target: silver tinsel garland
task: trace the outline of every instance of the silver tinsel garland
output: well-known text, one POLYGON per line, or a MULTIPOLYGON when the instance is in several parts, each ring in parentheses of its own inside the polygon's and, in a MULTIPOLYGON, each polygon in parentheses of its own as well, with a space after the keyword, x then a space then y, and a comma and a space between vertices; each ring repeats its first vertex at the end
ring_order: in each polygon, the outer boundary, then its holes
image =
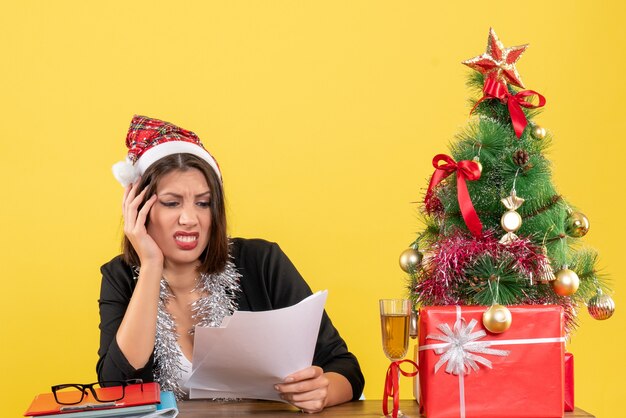
MULTIPOLYGON (((237 308, 236 295, 240 288, 239 281, 241 276, 232 262, 228 261, 225 268, 222 272, 213 274, 202 274, 193 290, 202 296, 191 305, 193 324, 200 326, 218 327, 225 316, 232 315, 237 308)), ((162 390, 174 392, 178 401, 186 396, 186 392, 182 389, 179 377, 183 370, 179 359, 180 352, 177 346, 178 334, 173 317, 166 309, 167 301, 174 296, 165 278, 161 278, 160 287, 160 297, 158 308, 154 354, 155 369, 154 374, 155 379, 160 385, 162 390)), ((194 328, 187 331, 193 335, 194 328)))

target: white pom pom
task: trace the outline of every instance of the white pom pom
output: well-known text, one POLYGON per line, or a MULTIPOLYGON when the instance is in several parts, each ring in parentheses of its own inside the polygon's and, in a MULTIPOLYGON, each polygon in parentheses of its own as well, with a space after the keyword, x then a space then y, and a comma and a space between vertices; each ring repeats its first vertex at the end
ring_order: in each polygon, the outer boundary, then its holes
POLYGON ((117 181, 121 183, 123 187, 125 187, 134 182, 141 176, 138 170, 130 161, 126 160, 114 164, 112 168, 113 174, 117 181))

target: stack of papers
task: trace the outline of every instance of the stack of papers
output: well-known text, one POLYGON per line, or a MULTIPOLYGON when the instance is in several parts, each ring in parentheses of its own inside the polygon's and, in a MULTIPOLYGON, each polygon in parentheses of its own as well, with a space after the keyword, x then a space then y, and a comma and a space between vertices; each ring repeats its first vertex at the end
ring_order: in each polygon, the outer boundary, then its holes
POLYGON ((275 310, 259 312, 236 311, 232 316, 226 317, 220 327, 196 327, 195 334, 191 376, 187 384, 190 388, 190 398, 242 398, 261 399, 282 401, 273 386, 290 374, 311 366, 327 293, 326 289, 312 295, 293 306, 275 310))

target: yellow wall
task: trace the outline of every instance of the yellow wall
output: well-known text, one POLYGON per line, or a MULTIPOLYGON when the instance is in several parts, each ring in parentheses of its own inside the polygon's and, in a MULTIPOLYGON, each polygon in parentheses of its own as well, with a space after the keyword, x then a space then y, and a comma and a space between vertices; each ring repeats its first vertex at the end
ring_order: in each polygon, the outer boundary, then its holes
MULTIPOLYGON (((56 383, 94 381, 98 334, 99 266, 117 253, 119 247, 121 187, 111 177, 110 166, 123 157, 125 133, 133 113, 159 117, 195 131, 219 160, 224 172, 232 234, 278 241, 315 289, 330 288, 328 312, 360 360, 367 378, 366 397, 380 399, 386 363, 380 344, 377 298, 404 296, 405 279, 396 260, 419 228, 414 205, 426 186, 433 154, 447 151, 447 144, 468 119, 466 69, 459 62, 483 52, 489 26, 493 26, 506 45, 532 44, 517 66, 526 85, 546 95, 549 104, 538 122, 554 132, 554 180, 561 192, 591 218, 592 228, 584 242, 600 250, 602 265, 613 280, 618 311, 610 322, 594 322, 584 310, 580 315, 581 326, 568 346, 576 357, 576 403, 600 417, 618 417, 623 408, 626 351, 622 241, 626 233, 624 218, 623 158, 626 153, 623 129, 626 65, 622 2, 366 1, 144 1, 138 2, 30 1, 6 2, 0 15, 0 176, 2 183, 0 268, 3 286, 0 292, 0 396, 4 416, 20 416, 34 395, 56 383)), ((408 381, 401 395, 410 397, 408 381)))

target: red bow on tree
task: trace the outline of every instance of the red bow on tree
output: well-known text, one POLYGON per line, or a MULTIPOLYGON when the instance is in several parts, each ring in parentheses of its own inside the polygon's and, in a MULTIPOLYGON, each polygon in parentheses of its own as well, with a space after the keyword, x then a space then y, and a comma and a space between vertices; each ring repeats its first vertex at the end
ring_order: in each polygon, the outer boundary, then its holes
POLYGON ((481 174, 478 163, 470 160, 464 160, 457 163, 450 156, 443 154, 438 154, 433 159, 433 164, 435 171, 432 176, 430 182, 425 198, 425 203, 428 207, 428 203, 432 197, 434 187, 438 184, 445 178, 454 172, 457 174, 457 189, 458 201, 462 216, 468 228, 473 235, 477 237, 481 235, 482 231, 482 224, 474 208, 467 189, 466 180, 473 181, 479 179, 481 174), (440 162, 445 164, 439 165, 440 162))
POLYGON ((520 91, 514 95, 510 94, 504 82, 498 80, 494 77, 487 77, 485 81, 483 89, 484 95, 475 105, 470 113, 471 114, 482 101, 489 99, 498 99, 507 105, 516 137, 520 138, 524 130, 528 123, 527 119, 521 107, 530 108, 544 107, 546 101, 545 97, 536 91, 530 90, 524 90, 520 91), (539 98, 537 106, 523 99, 530 97, 535 95, 539 98))

